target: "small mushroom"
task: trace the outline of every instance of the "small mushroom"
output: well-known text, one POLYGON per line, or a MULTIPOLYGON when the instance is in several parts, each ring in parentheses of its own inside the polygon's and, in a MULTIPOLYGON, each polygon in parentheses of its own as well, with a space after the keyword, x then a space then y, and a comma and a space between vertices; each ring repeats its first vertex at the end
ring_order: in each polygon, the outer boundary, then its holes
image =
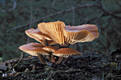
POLYGON ((71 48, 62 48, 60 49, 59 49, 52 54, 59 57, 59 58, 57 62, 56 63, 56 64, 60 64, 62 61, 64 56, 66 58, 72 55, 79 55, 81 53, 79 52, 78 51, 71 48))
POLYGON ((25 44, 19 47, 19 49, 26 53, 27 53, 33 56, 38 56, 38 58, 39 58, 41 63, 44 64, 45 64, 45 60, 44 60, 42 55, 49 55, 49 52, 41 48, 44 46, 38 43, 27 43, 29 44, 25 44))

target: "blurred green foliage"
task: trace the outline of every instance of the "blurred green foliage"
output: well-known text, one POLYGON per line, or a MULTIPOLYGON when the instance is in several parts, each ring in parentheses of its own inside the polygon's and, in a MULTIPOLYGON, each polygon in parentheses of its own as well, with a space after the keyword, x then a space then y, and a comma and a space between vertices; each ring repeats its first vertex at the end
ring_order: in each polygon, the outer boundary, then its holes
POLYGON ((79 50, 84 52, 87 51, 94 51, 99 53, 108 55, 109 54, 113 51, 121 47, 121 43, 120 45, 121 39, 121 13, 121 0, 0 0, 0 59, 1 57, 3 61, 17 57, 19 57, 21 53, 18 49, 19 46, 28 42, 33 39, 28 38, 25 34, 24 31, 32 27, 36 28, 38 23, 45 21, 45 22, 50 21, 62 20, 63 21, 68 25, 72 25, 91 24, 95 24, 98 26, 100 34, 100 37, 92 42, 82 43, 75 44, 79 46, 73 46, 80 49, 79 50), (93 4, 100 4, 100 2, 103 9, 99 8, 101 7, 88 7, 82 8, 78 7, 78 5, 93 4), (57 13, 58 11, 62 11, 63 9, 65 12, 53 16, 47 17, 50 15, 57 13), (69 9, 73 9, 69 11, 66 11, 68 8, 69 9))

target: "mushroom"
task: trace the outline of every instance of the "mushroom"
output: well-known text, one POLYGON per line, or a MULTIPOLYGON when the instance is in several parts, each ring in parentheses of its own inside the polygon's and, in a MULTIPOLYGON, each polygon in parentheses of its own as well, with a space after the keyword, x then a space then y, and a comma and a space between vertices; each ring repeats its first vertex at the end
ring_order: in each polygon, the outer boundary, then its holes
POLYGON ((49 55, 49 52, 41 48, 44 46, 38 43, 27 43, 29 44, 25 44, 19 47, 19 49, 26 53, 27 53, 33 56, 38 56, 38 58, 39 58, 41 63, 44 64, 45 64, 45 60, 44 60, 42 55, 49 55))
POLYGON ((63 48, 59 49, 52 54, 59 57, 59 58, 57 62, 56 63, 56 64, 60 64, 65 56, 65 58, 67 58, 72 55, 79 55, 81 53, 79 52, 78 51, 71 48, 63 48))
POLYGON ((57 64, 61 63, 62 59, 65 58, 70 57, 68 56, 80 54, 81 53, 76 50, 69 48, 66 47, 71 44, 74 44, 78 42, 88 42, 93 40, 97 38, 98 38, 99 35, 97 26, 92 24, 87 24, 76 26, 67 26, 63 23, 65 22, 60 21, 56 21, 54 22, 47 22, 47 23, 45 22, 38 24, 38 28, 36 29, 32 28, 25 31, 26 34, 30 37, 40 42, 42 44, 36 43, 31 43, 20 46, 19 49, 33 56, 38 56, 38 57, 43 64, 45 64, 45 62, 42 55, 48 55, 51 62, 55 62, 55 58, 54 55, 59 57, 57 62, 55 63, 57 64), (56 45, 54 44, 59 44, 60 49, 58 49, 50 45, 56 45), (65 46, 66 48, 64 48, 65 46))
POLYGON ((43 33, 38 30, 40 29, 29 28, 31 29, 26 30, 25 32, 29 37, 33 38, 38 41, 42 43, 44 46, 46 44, 46 40, 51 40, 51 39, 48 35, 44 34, 43 33))
POLYGON ((65 26, 64 22, 60 21, 58 21, 54 22, 42 23, 38 24, 38 28, 41 32, 50 36, 52 40, 61 45, 66 45, 65 42, 64 33, 63 35, 63 30, 65 26))
POLYGON ((56 51, 58 48, 54 46, 46 46, 42 48, 42 49, 47 51, 51 53, 50 54, 48 57, 48 60, 51 62, 55 63, 55 58, 52 53, 56 51))

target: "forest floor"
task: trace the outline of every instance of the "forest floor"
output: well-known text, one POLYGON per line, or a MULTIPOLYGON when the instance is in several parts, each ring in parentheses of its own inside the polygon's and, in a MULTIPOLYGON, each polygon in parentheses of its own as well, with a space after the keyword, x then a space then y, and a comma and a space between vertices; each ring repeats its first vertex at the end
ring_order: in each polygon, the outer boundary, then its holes
POLYGON ((29 57, 14 59, 10 60, 0 64, 0 79, 5 80, 121 80, 121 60, 121 50, 116 50, 109 56, 103 54, 95 53, 91 52, 91 53, 88 52, 86 53, 81 56, 74 56, 70 57, 62 62, 61 64, 55 64, 47 62, 47 64, 45 65, 41 64, 38 58, 36 57, 29 57))

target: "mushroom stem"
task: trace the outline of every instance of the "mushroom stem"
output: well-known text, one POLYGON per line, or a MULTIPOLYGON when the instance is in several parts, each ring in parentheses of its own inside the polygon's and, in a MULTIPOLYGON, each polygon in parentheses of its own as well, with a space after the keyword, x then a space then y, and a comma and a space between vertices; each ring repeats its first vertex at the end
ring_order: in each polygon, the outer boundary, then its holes
POLYGON ((63 62, 64 64, 67 60, 67 58, 64 58, 63 62))
POLYGON ((52 54, 50 57, 50 61, 53 63, 55 63, 55 58, 52 54))
POLYGON ((38 53, 37 54, 39 59, 42 64, 46 64, 45 60, 44 60, 43 56, 38 53))
POLYGON ((59 57, 57 62, 56 63, 56 64, 60 64, 62 62, 63 58, 64 57, 59 57))
POLYGON ((51 52, 49 56, 47 56, 47 58, 49 61, 50 62, 55 63, 55 61, 54 54, 53 56, 51 52))

